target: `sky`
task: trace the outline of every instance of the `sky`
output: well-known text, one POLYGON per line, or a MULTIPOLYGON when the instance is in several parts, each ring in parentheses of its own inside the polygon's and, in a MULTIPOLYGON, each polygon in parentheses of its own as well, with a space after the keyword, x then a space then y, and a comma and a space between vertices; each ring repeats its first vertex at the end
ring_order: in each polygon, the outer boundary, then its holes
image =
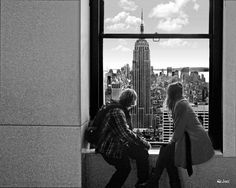
MULTIPOLYGON (((209 13, 209 0, 104 0, 104 33, 140 33, 141 13, 143 9, 144 23, 144 33, 187 33, 206 34, 208 33, 209 13)), ((163 39, 159 40, 146 39, 149 42, 151 66, 155 69, 159 69, 169 67, 209 67, 209 39, 163 39)), ((136 39, 104 39, 104 52, 103 57, 105 70, 112 69, 118 69, 129 63, 132 68, 133 52, 134 46, 136 39)))

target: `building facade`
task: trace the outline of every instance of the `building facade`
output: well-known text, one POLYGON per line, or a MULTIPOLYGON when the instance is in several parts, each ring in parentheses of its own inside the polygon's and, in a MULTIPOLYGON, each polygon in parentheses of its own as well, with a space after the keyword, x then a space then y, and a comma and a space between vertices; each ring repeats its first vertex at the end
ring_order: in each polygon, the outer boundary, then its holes
MULTIPOLYGON (((152 116, 151 95, 150 97, 151 91, 150 93, 151 78, 150 71, 151 73, 150 60, 150 51, 148 42, 144 39, 138 39, 135 43, 135 44, 133 52, 133 61, 132 68, 133 72, 132 76, 133 88, 137 93, 138 97, 137 104, 134 108, 132 112, 132 118, 133 124, 135 128, 148 128, 153 125, 152 124, 152 116)), ((140 28, 141 33, 142 35, 144 31, 143 18, 143 14, 142 12, 141 20, 142 20, 140 28)))

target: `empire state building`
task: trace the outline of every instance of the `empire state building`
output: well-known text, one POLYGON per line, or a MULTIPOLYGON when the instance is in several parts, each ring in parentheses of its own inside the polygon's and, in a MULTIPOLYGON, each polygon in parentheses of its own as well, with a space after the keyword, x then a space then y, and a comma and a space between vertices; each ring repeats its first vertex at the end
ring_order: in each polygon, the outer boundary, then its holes
MULTIPOLYGON (((149 128, 152 124, 152 108, 150 98, 151 98, 150 93, 150 60, 150 51, 148 42, 144 39, 139 39, 135 42, 135 46, 133 52, 133 62, 132 66, 133 72, 132 78, 133 84, 133 88, 137 93, 138 97, 137 104, 132 111, 132 121, 135 128, 149 128)), ((140 31, 142 35, 144 31, 143 17, 143 13, 142 11, 141 18, 141 22, 140 31)))

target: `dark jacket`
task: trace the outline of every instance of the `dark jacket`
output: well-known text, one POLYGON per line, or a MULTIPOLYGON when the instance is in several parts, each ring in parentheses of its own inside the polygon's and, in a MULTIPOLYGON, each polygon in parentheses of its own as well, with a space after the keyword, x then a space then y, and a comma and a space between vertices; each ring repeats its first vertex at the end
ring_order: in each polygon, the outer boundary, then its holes
POLYGON ((192 164, 194 165, 203 163, 207 161, 211 158, 212 158, 214 154, 214 150, 211 142, 209 137, 207 133, 202 126, 197 116, 192 108, 186 99, 181 99, 181 100, 177 102, 173 111, 174 131, 174 133, 172 139, 175 143, 175 165, 181 167, 186 168, 186 149, 185 136, 184 132, 187 132, 189 135, 191 144, 191 148, 192 164))
POLYGON ((130 115, 124 112, 125 111, 119 108, 116 108, 109 111, 104 120, 104 127, 101 138, 97 147, 96 146, 96 151, 108 157, 117 158, 117 159, 121 158, 127 147, 134 147, 132 146, 144 147, 148 149, 150 145, 143 139, 133 132, 130 119, 130 115))

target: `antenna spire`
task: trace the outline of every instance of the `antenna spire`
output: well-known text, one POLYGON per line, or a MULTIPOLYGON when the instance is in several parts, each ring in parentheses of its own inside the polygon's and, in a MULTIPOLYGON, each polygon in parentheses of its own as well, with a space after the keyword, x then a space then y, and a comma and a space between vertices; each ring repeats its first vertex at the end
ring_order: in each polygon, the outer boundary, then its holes
POLYGON ((143 10, 142 8, 141 17, 141 22, 140 29, 142 35, 144 32, 144 25, 143 14, 143 10))

